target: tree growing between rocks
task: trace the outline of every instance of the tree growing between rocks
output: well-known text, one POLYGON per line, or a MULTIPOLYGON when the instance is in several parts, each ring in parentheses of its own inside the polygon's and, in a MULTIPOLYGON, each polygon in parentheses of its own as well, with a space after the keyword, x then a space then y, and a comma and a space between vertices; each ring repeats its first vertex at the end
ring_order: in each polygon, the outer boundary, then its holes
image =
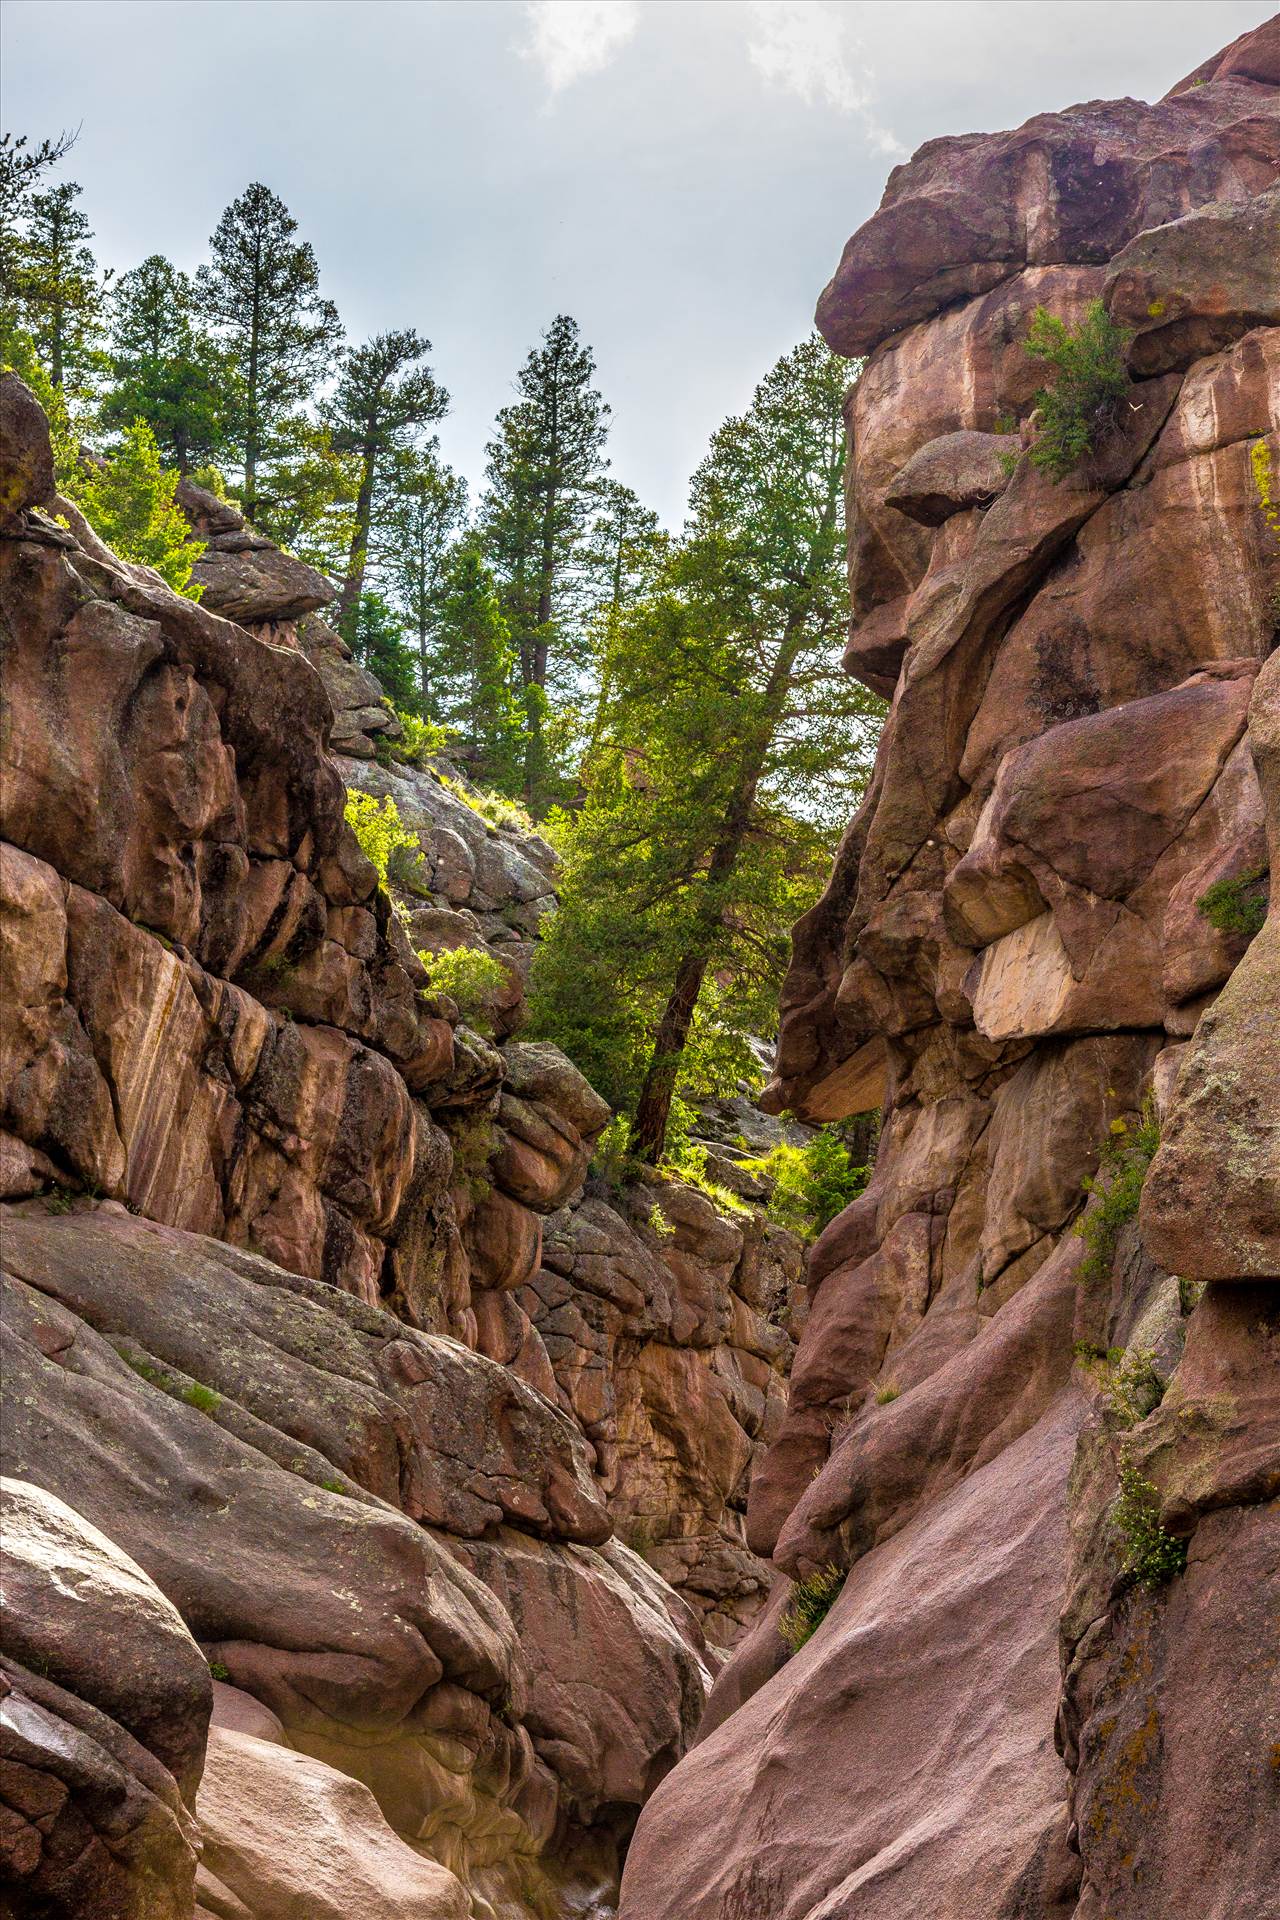
POLYGON ((535 1018, 608 1094, 632 1110, 631 1151, 648 1164, 661 1160, 676 1091, 701 1052, 719 1047, 727 1059, 770 1019, 787 953, 787 928, 816 891, 830 851, 831 826, 865 780, 883 703, 840 672, 838 642, 844 626, 843 400, 848 368, 814 338, 780 360, 759 387, 747 415, 725 422, 693 480, 689 521, 649 593, 617 621, 602 675, 607 694, 584 775, 588 800, 576 822, 562 823, 566 862, 562 906, 536 967, 535 1018), (818 793, 831 808, 830 820, 811 810, 818 793))

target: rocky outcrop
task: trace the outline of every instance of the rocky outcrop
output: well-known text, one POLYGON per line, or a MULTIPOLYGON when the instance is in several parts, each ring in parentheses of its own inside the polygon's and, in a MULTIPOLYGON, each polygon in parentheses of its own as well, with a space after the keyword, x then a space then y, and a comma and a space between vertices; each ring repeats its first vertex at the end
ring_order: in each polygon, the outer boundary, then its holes
POLYGON ((901 1920, 927 1912, 937 1920, 1146 1920, 1190 1906, 1221 1916, 1270 1911, 1280 1873, 1273 1777, 1280 1704, 1269 1621, 1280 1598, 1274 1503, 1280 1490, 1280 981, 1277 906, 1256 930, 1278 846, 1280 353, 1271 234, 1280 161, 1280 37, 1272 21, 1157 103, 1094 103, 1005 134, 933 142, 892 175, 881 211, 850 241, 818 316, 833 346, 869 356, 849 396, 850 669, 893 700, 875 773, 822 900, 796 930, 771 1107, 814 1119, 884 1107, 873 1183, 816 1243, 785 1422, 752 1480, 747 1539, 777 1570, 770 1604, 719 1676, 698 1743, 645 1808, 628 1860, 621 1910, 628 1920, 901 1920), (1131 388, 1113 432, 1057 484, 1028 458, 1043 371, 1022 345, 1037 304, 1073 323, 1097 297, 1130 329, 1131 388), (802 1599, 817 1628, 794 1655, 778 1624, 802 1599))
POLYGON ((0 1869, 22 1912, 77 1916, 98 1896, 113 1919, 287 1920, 352 1911, 437 1917, 607 1914, 637 1809, 692 1739, 717 1655, 763 1604, 768 1576, 743 1539, 750 1473, 781 1418, 800 1245, 756 1217, 737 1225, 676 1183, 621 1197, 587 1177, 608 1108, 556 1048, 519 1037, 538 923, 554 905, 554 855, 534 833, 490 822, 457 770, 393 759, 395 719, 319 615, 329 583, 246 528, 235 508, 186 486, 183 501, 203 541, 198 605, 112 553, 54 488, 46 425, 26 388, 4 377, 2 624, 0 1160, 6 1399, 2 1438, 25 1562, 5 1588, 6 1710, 0 1869), (414 839, 385 890, 344 819, 347 786, 394 798, 414 839), (464 944, 500 958, 508 984, 470 1027, 418 959, 464 944))

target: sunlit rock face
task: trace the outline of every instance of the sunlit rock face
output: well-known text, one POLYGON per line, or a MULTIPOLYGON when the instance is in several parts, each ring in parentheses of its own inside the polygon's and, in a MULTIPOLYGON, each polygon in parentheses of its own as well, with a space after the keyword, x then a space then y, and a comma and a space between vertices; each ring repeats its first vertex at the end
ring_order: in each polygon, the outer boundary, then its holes
POLYGON ((698 1743, 643 1812, 623 1882, 624 1920, 1142 1920, 1195 1908, 1218 1918, 1270 1910, 1280 1878, 1274 1767, 1280 1703, 1273 1630, 1280 1584, 1280 908, 1265 909, 1280 833, 1280 237, 1280 22, 1217 55, 1160 103, 1093 103, 1004 134, 935 141, 892 175, 881 210, 849 241, 818 320, 836 350, 867 357, 849 400, 850 670, 893 701, 876 770, 821 901, 796 930, 771 1107, 818 1119, 883 1106, 874 1182, 816 1245, 785 1421, 752 1480, 747 1540, 777 1571, 771 1603, 719 1676, 698 1743), (1043 370, 1022 343, 1039 304, 1074 326, 1095 298, 1129 331, 1130 394, 1092 454, 1057 483, 1029 459, 1043 370), (792 1655, 780 1629, 802 1581, 847 1575, 809 1641, 792 1655))
POLYGON ((0 1188, 5 1340, 3 1454, 21 1560, 4 1586, 1 1875, 21 1914, 170 1920, 278 1920, 394 1915, 424 1920, 571 1920, 615 1909, 621 1859, 640 1806, 691 1743, 717 1662, 766 1602, 770 1571, 744 1538, 750 1478, 783 1421, 786 1377, 802 1315, 799 1241, 757 1216, 733 1222, 679 1185, 620 1196, 587 1175, 609 1109, 558 1048, 521 1039, 530 960, 556 885, 553 850, 534 832, 485 819, 456 769, 392 759, 401 732, 378 687, 322 618, 330 583, 251 531, 234 508, 185 483, 180 498, 199 539, 198 605, 112 553, 55 487, 46 421, 20 380, 2 378, 0 477, 0 954, 0 1188), (413 839, 387 893, 344 818, 347 788, 394 800, 413 839), (485 1033, 468 1026, 417 955, 480 948, 500 963, 485 1033))

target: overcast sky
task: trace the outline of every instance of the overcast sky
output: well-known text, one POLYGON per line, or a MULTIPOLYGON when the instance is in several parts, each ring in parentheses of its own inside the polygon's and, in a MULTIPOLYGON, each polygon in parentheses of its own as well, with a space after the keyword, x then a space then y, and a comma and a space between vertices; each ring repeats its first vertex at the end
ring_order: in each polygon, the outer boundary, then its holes
POLYGON ((252 179, 262 179, 288 202, 351 336, 412 324, 434 341, 434 366, 454 398, 441 434, 446 457, 478 484, 488 427, 525 352, 557 311, 573 313, 598 356, 600 385, 614 409, 613 469, 671 522, 679 521, 687 477, 719 420, 745 406, 756 378, 810 327, 814 302, 850 232, 876 208, 889 168, 929 137, 1014 126, 1034 113, 1096 97, 1156 97, 1209 54, 1275 10, 1271 0, 622 0, 7 0, 3 13, 3 121, 36 137, 78 124, 83 131, 68 169, 81 183, 101 259, 123 271, 154 250, 194 268, 223 206, 252 179))

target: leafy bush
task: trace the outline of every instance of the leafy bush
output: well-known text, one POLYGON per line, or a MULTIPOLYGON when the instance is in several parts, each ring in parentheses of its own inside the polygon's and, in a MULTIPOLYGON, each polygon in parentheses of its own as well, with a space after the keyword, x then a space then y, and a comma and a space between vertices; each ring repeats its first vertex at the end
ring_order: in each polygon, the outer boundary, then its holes
POLYGON ((1197 910, 1218 930, 1228 934, 1240 934, 1250 939, 1260 931, 1267 915, 1268 867, 1264 863, 1233 879, 1223 879, 1213 884, 1196 902, 1197 910))
POLYGON ((1154 1356, 1149 1350, 1100 1349, 1078 1341, 1073 1350, 1080 1365, 1097 1383, 1111 1411, 1122 1426, 1129 1428, 1146 1418, 1163 1400, 1166 1383, 1155 1366, 1154 1356))
POLYGON ((1058 482, 1096 449, 1100 439, 1116 426, 1121 405, 1131 385, 1124 355, 1132 335, 1112 322, 1099 298, 1089 303, 1079 329, 1072 330, 1042 306, 1035 309, 1025 345, 1028 354, 1047 363, 1052 384, 1036 394, 1035 404, 1039 411, 1039 432, 1029 455, 1034 465, 1058 482))
POLYGON ((479 1032, 491 1037, 498 996, 508 986, 508 971, 495 956, 482 949, 460 947, 438 952, 422 950, 417 956, 429 973, 431 988, 449 995, 456 1003, 463 1018, 479 1032))
POLYGON ((828 1614, 843 1588, 847 1575, 845 1571, 831 1565, 799 1581, 794 1586, 788 1605, 778 1619, 778 1633, 794 1655, 808 1640, 828 1614))
POLYGON ((392 757, 420 767, 434 755, 444 751, 450 736, 449 729, 434 722, 394 708, 403 738, 391 744, 392 757))
POLYGON ((204 543, 191 540, 189 525, 175 498, 178 473, 163 470, 159 449, 150 427, 141 419, 124 429, 119 447, 103 466, 85 465, 67 483, 66 489, 100 537, 126 560, 153 567, 173 590, 196 601, 203 588, 189 585, 193 565, 204 551, 204 543))
POLYGON ((1153 1590, 1185 1571, 1187 1557, 1187 1544, 1163 1529, 1159 1519, 1160 1504, 1158 1489, 1143 1478, 1133 1465, 1123 1465, 1119 1471, 1120 1497, 1113 1511, 1113 1519, 1125 1544, 1125 1554, 1120 1571, 1134 1584, 1153 1590))
POLYGON ((1084 1190, 1097 1201, 1076 1223, 1073 1231, 1085 1240, 1087 1252, 1078 1272, 1083 1283, 1105 1280, 1111 1275, 1116 1245, 1122 1228, 1137 1215, 1145 1175, 1161 1141, 1154 1107, 1148 1102, 1136 1127, 1120 1118, 1112 1122, 1110 1134, 1101 1151, 1098 1175, 1084 1181, 1084 1190))
POLYGON ((854 1165, 845 1143, 835 1131, 825 1128, 801 1148, 782 1142, 765 1156, 742 1163, 745 1170, 760 1173, 775 1183, 765 1207, 771 1219, 807 1238, 815 1236, 866 1187, 870 1169, 854 1165))
POLYGON ((352 829, 363 853, 377 871, 380 886, 387 889, 390 863, 399 850, 418 847, 416 837, 403 825, 395 801, 389 796, 382 800, 358 789, 348 788, 344 812, 347 823, 352 829))

